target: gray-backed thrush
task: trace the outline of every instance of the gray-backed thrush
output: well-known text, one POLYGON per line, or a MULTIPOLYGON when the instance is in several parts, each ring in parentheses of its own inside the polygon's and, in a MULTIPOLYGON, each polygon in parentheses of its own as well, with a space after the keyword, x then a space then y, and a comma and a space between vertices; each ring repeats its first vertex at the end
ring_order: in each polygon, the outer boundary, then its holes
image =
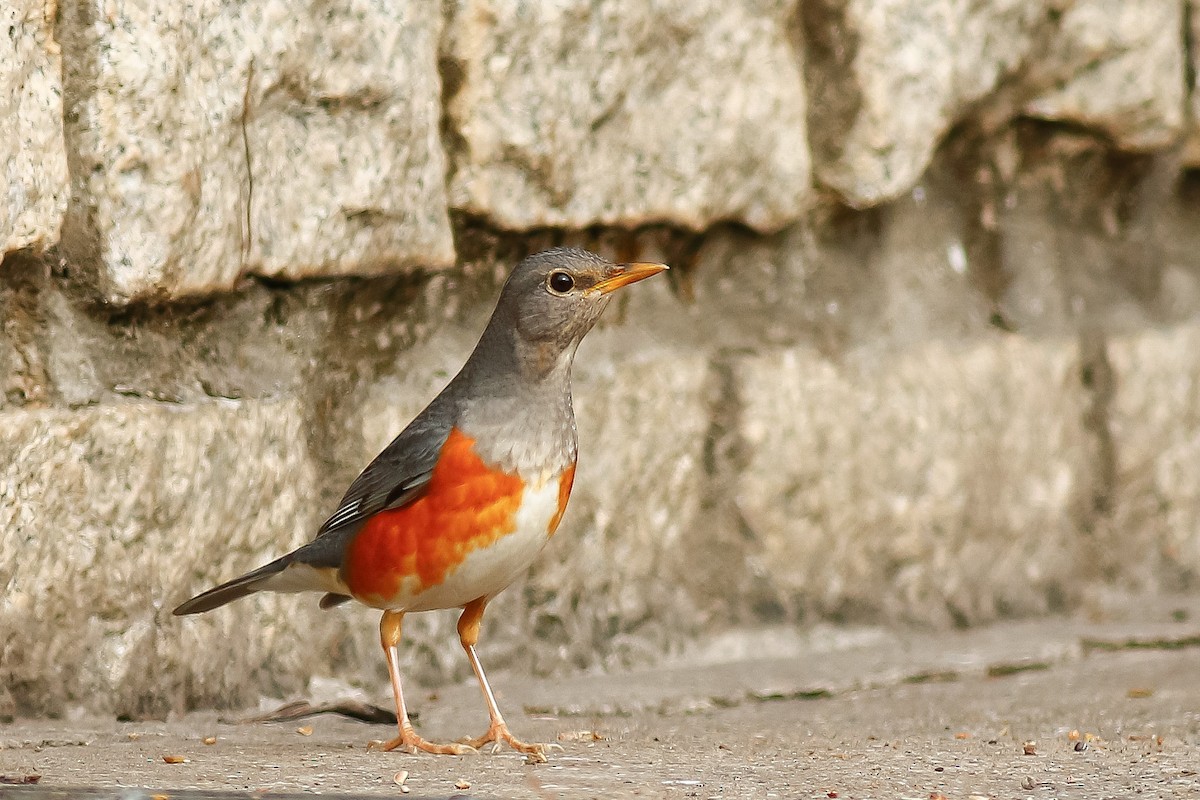
POLYGON ((537 759, 544 759, 545 745, 521 742, 508 731, 475 650, 486 603, 525 571, 554 534, 565 511, 575 475, 577 447, 571 392, 571 366, 578 346, 610 301, 614 290, 667 269, 656 263, 614 264, 585 250, 556 248, 525 258, 511 273, 477 346, 453 380, 357 477, 312 541, 272 562, 192 598, 174 610, 176 616, 204 612, 259 591, 322 591, 321 609, 353 599, 383 611, 379 629, 396 703, 399 735, 380 747, 456 755, 500 741, 537 759), (432 743, 418 735, 409 720, 402 691, 397 650, 405 613, 462 607, 457 629, 462 646, 482 689, 491 721, 483 737, 458 743, 432 743))

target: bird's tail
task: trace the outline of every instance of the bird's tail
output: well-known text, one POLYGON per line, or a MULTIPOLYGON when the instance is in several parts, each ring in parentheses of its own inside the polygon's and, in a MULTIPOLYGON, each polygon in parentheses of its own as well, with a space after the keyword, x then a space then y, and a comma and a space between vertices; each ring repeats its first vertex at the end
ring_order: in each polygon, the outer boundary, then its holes
POLYGON ((206 591, 186 601, 173 610, 173 615, 180 616, 206 612, 264 589, 274 588, 266 584, 272 579, 284 571, 293 562, 294 554, 288 554, 259 568, 206 591))

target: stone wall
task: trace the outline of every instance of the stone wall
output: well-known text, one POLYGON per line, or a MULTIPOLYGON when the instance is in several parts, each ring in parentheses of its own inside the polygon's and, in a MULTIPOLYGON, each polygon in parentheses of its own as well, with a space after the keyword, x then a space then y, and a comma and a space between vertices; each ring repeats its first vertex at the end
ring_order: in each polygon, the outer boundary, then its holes
MULTIPOLYGON (((1152 592, 1196 587, 1200 562, 1200 195, 1195 2, 756 0, 527 4, 491 2, 12 2, 0 11, 0 144, 8 186, 0 197, 0 714, 58 713, 76 707, 137 716, 301 691, 315 673, 383 687, 373 614, 351 607, 319 613, 312 598, 259 596, 200 618, 172 619, 175 603, 307 539, 357 471, 451 376, 472 345, 507 270, 524 254, 558 242, 586 245, 615 258, 665 259, 675 270, 630 292, 582 347, 576 373, 582 459, 565 527, 531 575, 492 605, 482 646, 489 664, 545 673, 651 661, 722 627, 825 619, 956 625, 1084 607, 1101 590, 1152 592)), ((408 624, 405 670, 424 682, 465 674, 450 614, 428 614, 408 624)))

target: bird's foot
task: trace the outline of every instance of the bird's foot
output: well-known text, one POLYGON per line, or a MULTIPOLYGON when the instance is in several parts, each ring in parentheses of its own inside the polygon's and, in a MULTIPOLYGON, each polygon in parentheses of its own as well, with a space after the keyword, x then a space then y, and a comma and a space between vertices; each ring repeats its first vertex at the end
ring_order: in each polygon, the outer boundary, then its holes
POLYGON ((519 740, 512 734, 505 723, 501 722, 492 724, 483 736, 473 739, 463 739, 462 743, 476 750, 481 750, 487 743, 492 745, 491 752, 495 753, 504 744, 526 755, 531 762, 540 763, 546 762, 546 751, 551 750, 564 750, 559 744, 529 743, 519 740))
POLYGON ((434 754, 453 755, 464 755, 477 752, 477 748, 468 743, 436 743, 428 741, 419 736, 412 727, 408 726, 400 730, 400 735, 386 742, 377 740, 370 741, 367 747, 368 751, 372 750, 391 751, 399 748, 409 753, 415 753, 421 751, 434 754))

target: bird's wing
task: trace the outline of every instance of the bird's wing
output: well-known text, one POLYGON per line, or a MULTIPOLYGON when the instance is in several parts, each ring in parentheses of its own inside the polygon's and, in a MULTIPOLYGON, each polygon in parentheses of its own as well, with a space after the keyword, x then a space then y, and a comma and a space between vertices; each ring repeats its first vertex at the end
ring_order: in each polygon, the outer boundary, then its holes
MULTIPOLYGON (((174 610, 176 615, 204 612, 262 589, 280 589, 279 581, 294 564, 303 564, 323 570, 340 568, 345 550, 366 519, 381 511, 407 504, 419 496, 428 484, 435 465, 452 428, 448 404, 434 402, 375 458, 350 486, 337 509, 321 527, 314 539, 300 548, 254 571, 198 595, 174 610)), ((302 573, 303 582, 293 578, 285 591, 295 591, 299 588, 320 590, 326 588, 326 583, 315 572, 302 573)), ((333 592, 322 598, 321 607, 328 608, 350 599, 345 593, 333 592)))
POLYGON ((451 431, 452 424, 444 409, 432 407, 416 419, 374 459, 352 483, 336 509, 320 528, 315 538, 292 554, 296 561, 318 567, 340 567, 346 549, 366 520, 379 512, 403 506, 419 497, 427 486, 440 453, 451 431))
POLYGON ((317 539, 335 532, 357 527, 368 518, 382 511, 403 506, 420 495, 428 484, 439 455, 450 433, 449 424, 421 424, 427 421, 418 419, 386 447, 363 471, 353 482, 343 497, 338 507, 319 529, 317 539))

